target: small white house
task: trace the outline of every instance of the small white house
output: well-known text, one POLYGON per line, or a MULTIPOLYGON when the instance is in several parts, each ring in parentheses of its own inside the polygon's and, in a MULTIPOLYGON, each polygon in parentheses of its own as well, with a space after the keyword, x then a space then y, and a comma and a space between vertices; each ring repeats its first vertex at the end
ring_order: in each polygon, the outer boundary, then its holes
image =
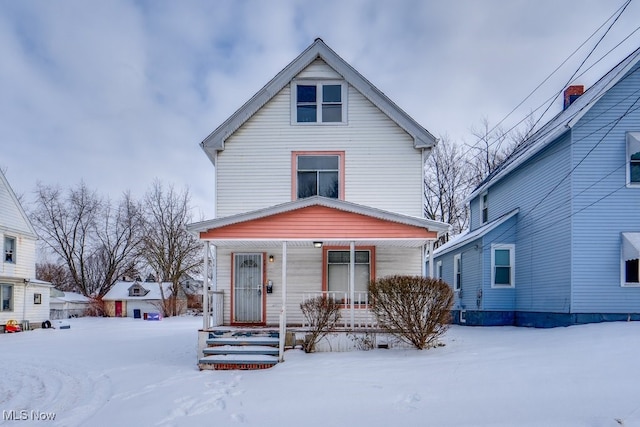
POLYGON ((35 280, 35 260, 37 235, 25 212, 3 173, 0 170, 0 237, 2 244, 2 258, 0 262, 0 331, 4 331, 4 326, 8 321, 13 320, 23 325, 23 328, 40 326, 42 322, 49 319, 49 305, 51 285, 47 282, 35 280))
MULTIPOLYGON (((140 282, 118 281, 114 285, 103 298, 106 314, 111 317, 137 317, 144 318, 146 313, 162 313, 163 293, 166 300, 172 296, 172 284, 169 282, 140 282)), ((184 295, 178 295, 178 310, 181 314, 186 308, 186 300, 184 295)))

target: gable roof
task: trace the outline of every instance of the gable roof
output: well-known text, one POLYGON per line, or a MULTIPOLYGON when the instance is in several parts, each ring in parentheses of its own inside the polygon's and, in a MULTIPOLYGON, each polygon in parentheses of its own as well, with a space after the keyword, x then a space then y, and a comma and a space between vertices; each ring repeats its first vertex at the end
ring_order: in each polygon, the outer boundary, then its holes
POLYGON ((230 216, 189 224, 186 229, 193 233, 201 233, 239 223, 258 220, 280 214, 296 211, 315 206, 319 206, 344 212, 361 215, 380 220, 428 229, 439 234, 448 230, 450 225, 437 221, 400 214, 350 202, 318 196, 307 197, 257 210, 230 216))
POLYGON ((321 59, 343 77, 345 81, 356 89, 413 138, 415 148, 428 148, 436 145, 436 138, 412 118, 324 43, 322 39, 318 38, 311 45, 281 71, 248 101, 201 142, 201 146, 213 162, 215 157, 215 152, 224 150, 224 142, 230 136, 261 108, 293 80, 297 75, 318 58, 321 59))
POLYGON ((640 60, 640 47, 613 68, 565 109, 548 122, 522 144, 468 196, 467 201, 472 199, 500 180, 510 172, 543 149, 573 127, 595 104, 610 89, 620 81, 640 60))
POLYGON ((4 204, 7 203, 0 211, 0 231, 5 230, 22 233, 22 234, 33 238, 37 238, 37 234, 8 181, 2 171, 0 171, 0 203, 4 204), (16 224, 15 219, 17 219, 21 222, 16 224), (10 221, 12 217, 14 221, 10 221))

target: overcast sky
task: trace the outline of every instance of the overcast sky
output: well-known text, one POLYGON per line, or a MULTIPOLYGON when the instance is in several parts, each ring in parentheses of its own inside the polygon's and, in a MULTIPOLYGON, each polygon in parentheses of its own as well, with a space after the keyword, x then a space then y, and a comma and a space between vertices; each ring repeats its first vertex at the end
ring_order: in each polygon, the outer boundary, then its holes
MULTIPOLYGON (((432 133, 471 145, 474 141, 470 128, 479 128, 484 117, 493 125, 499 122, 586 40, 585 46, 538 91, 502 124, 507 129, 561 90, 607 28, 606 20, 624 4, 624 0, 574 0, 332 1, 178 1, 0 0, 0 165, 15 191, 30 200, 37 181, 69 187, 82 182, 115 201, 126 189, 141 197, 156 177, 179 188, 189 187, 197 219, 212 216, 213 167, 198 144, 212 131, 318 37, 432 133), (586 41, 604 23, 595 37, 586 41)), ((639 19, 640 1, 631 4, 597 48, 582 70, 601 59, 596 65, 572 83, 590 85, 640 45, 639 19), (606 53, 629 36, 627 40, 603 58, 606 53)), ((557 113, 562 106, 556 100, 549 113, 557 113)))

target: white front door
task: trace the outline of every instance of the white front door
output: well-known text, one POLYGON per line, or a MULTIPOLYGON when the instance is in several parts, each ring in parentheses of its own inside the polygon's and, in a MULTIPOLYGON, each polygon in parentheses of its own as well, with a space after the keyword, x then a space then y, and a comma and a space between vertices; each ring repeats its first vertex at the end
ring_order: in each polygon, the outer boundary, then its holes
POLYGON ((239 254, 234 254, 234 323, 263 323, 263 257, 262 253, 241 253, 239 254))

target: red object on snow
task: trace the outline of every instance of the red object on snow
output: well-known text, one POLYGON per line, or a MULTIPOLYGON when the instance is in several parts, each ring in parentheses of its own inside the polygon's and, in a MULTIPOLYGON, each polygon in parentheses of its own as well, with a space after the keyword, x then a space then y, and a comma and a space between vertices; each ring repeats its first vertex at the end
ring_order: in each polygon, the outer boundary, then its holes
POLYGON ((21 332, 21 328, 17 321, 15 320, 8 320, 5 326, 5 332, 10 333, 21 332))

